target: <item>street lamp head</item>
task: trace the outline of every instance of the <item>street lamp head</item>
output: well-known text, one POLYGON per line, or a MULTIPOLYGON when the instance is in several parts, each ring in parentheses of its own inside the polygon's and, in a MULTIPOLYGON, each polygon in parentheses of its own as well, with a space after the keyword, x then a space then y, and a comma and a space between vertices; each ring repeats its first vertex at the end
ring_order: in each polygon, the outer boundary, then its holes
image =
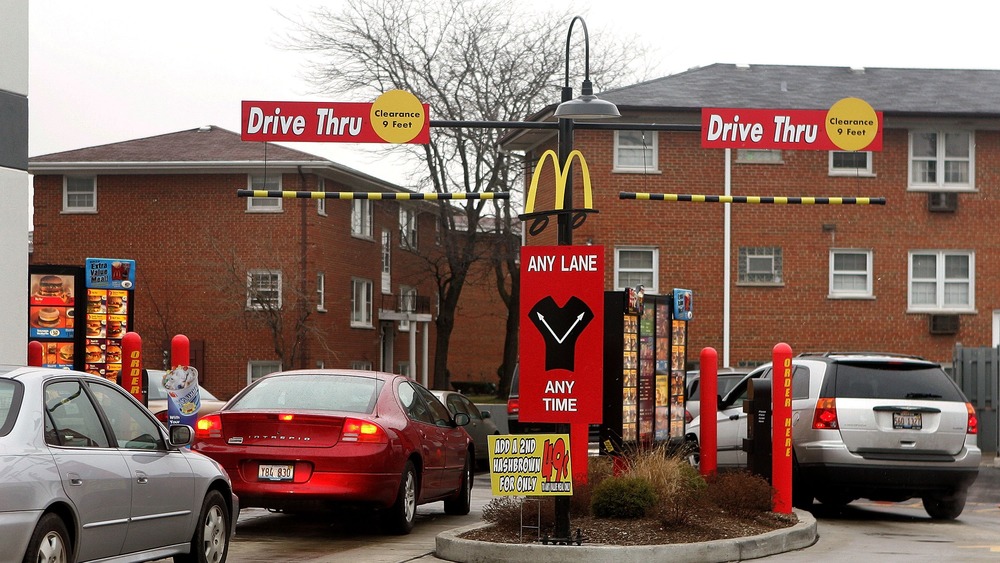
POLYGON ((593 94, 592 84, 589 79, 584 79, 581 96, 561 103, 557 107, 554 113, 555 118, 585 119, 592 119, 615 118, 620 117, 620 113, 616 105, 608 101, 602 100, 593 94))
POLYGON ((561 119, 598 119, 620 117, 620 113, 615 104, 597 98, 593 93, 593 87, 589 77, 589 34, 584 20, 577 15, 571 22, 566 44, 566 77, 563 92, 562 103, 555 109, 554 116, 561 119), (575 99, 570 99, 572 95, 569 80, 570 39, 572 35, 573 26, 578 20, 584 31, 585 63, 585 74, 580 97, 575 99))

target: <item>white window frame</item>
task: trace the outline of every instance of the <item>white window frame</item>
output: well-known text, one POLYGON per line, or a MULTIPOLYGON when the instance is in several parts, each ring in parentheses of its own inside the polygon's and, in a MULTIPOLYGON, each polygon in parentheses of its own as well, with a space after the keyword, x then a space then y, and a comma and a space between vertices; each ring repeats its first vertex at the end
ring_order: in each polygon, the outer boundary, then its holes
POLYGON ((418 221, 417 217, 418 215, 416 210, 412 208, 404 206, 400 206, 400 230, 400 247, 409 250, 416 251, 418 246, 417 231, 418 221))
POLYGON ((351 370, 357 370, 372 371, 373 367, 372 362, 367 360, 352 360, 349 365, 351 370))
POLYGON ((960 129, 943 129, 939 130, 923 129, 909 130, 908 147, 908 191, 975 191, 975 131, 960 129), (946 143, 948 134, 959 134, 968 135, 968 157, 947 156, 946 151, 946 143), (928 133, 935 134, 936 138, 935 154, 931 157, 922 156, 918 157, 914 156, 914 136, 928 133), (947 181, 946 167, 948 163, 967 163, 968 171, 968 178, 966 182, 955 182, 947 181), (935 167, 935 181, 918 181, 915 177, 918 173, 915 164, 919 162, 933 162, 935 167))
POLYGON ((325 306, 325 272, 317 272, 317 304, 316 309, 320 312, 326 312, 327 310, 325 306))
POLYGON ((874 177, 872 163, 874 154, 870 151, 829 151, 828 162, 828 175, 833 176, 868 177, 874 177), (851 167, 835 166, 835 161, 836 155, 845 154, 854 156, 861 155, 865 155, 865 167, 851 167))
POLYGON ((358 238, 363 238, 369 240, 373 240, 373 201, 366 199, 352 199, 351 216, 351 236, 358 238))
POLYGON ((248 362, 247 369, 247 383, 248 385, 268 374, 278 372, 282 370, 281 361, 272 361, 252 360, 248 362))
POLYGON ((620 173, 659 173, 658 158, 658 136, 657 131, 623 131, 615 130, 614 135, 614 155, 613 172, 620 173), (642 154, 641 164, 632 164, 625 162, 625 154, 642 154), (629 137, 639 135, 638 142, 633 142, 629 137))
MULTIPOLYGON (((416 304, 418 293, 417 288, 404 285, 400 285, 399 308, 400 312, 404 312, 411 313, 415 312, 416 304)), ((402 332, 409 332, 411 325, 409 319, 399 320, 399 330, 402 332)))
POLYGON ((391 229, 382 229, 381 240, 381 258, 382 262, 381 279, 381 294, 391 294, 391 273, 392 251, 391 229))
POLYGON ((737 149, 735 163, 756 164, 784 164, 782 151, 779 149, 737 149))
POLYGON ((413 380, 413 376, 411 375, 412 367, 412 362, 408 360, 402 361, 397 361, 397 374, 404 376, 413 380))
POLYGON ((908 279, 907 290, 908 312, 953 313, 966 313, 975 311, 975 252, 962 250, 911 250, 908 256, 908 279), (914 277, 914 258, 918 256, 933 256, 935 260, 935 268, 934 277, 914 277), (968 277, 948 277, 946 263, 948 257, 966 257, 968 262, 968 277), (958 285, 967 286, 967 303, 961 304, 946 304, 948 287, 958 285), (924 286, 933 285, 934 295, 934 303, 915 303, 915 284, 920 284, 924 286))
POLYGON ((261 311, 271 309, 281 310, 282 306, 282 275, 281 270, 254 269, 247 272, 247 286, 246 309, 261 311), (262 297, 266 292, 273 292, 276 296, 267 299, 266 304, 262 297))
POLYGON ((829 267, 829 298, 871 298, 873 294, 873 251, 866 249, 831 249, 829 267), (836 256, 861 255, 865 256, 865 270, 837 269, 836 262, 836 256), (864 278, 864 289, 838 287, 838 280, 845 279, 856 279, 860 277, 864 278))
POLYGON ((644 247, 631 246, 627 247, 615 247, 614 282, 616 290, 623 290, 629 287, 634 288, 636 284, 625 285, 622 281, 622 274, 641 274, 650 273, 652 281, 650 287, 643 284, 645 293, 655 294, 659 293, 658 283, 659 271, 659 248, 655 247, 644 247), (651 265, 649 268, 641 267, 626 267, 622 266, 622 254, 626 252, 647 252, 651 254, 651 265))
MULTIPOLYGON (((247 197, 247 213, 281 213, 283 210, 283 198, 259 197, 247 197)), ((281 174, 270 175, 256 174, 248 174, 248 189, 253 190, 266 190, 271 191, 278 190, 282 190, 282 181, 281 174)))
POLYGON ((766 247, 739 247, 738 253, 737 285, 766 285, 771 286, 783 284, 783 251, 781 247, 770 246, 766 247), (771 266, 760 269, 760 265, 766 265, 769 260, 771 266), (756 271, 751 271, 752 265, 756 271))
POLYGON ((359 328, 373 328, 372 306, 373 296, 373 284, 371 280, 360 278, 352 278, 351 313, 350 327, 359 328))
POLYGON ((63 186, 62 213, 97 213, 97 185, 96 176, 64 176, 63 181, 63 186), (80 204, 80 199, 89 200, 89 203, 80 204), (85 183, 89 185, 82 185, 85 183))
MULTIPOLYGON (((327 216, 326 203, 326 198, 318 198, 317 201, 317 214, 321 216, 327 216)), ((325 178, 319 178, 318 180, 317 191, 321 192, 325 192, 325 178)))

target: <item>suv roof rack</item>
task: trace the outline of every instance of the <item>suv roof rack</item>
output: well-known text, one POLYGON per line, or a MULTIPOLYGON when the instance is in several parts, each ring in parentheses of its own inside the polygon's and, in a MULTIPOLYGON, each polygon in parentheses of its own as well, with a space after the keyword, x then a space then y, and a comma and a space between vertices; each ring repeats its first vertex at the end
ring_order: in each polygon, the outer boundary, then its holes
POLYGON ((797 357, 830 357, 853 356, 878 356, 902 358, 921 360, 927 360, 920 356, 907 354, 886 352, 864 351, 827 351, 825 352, 803 352, 798 354, 797 357))

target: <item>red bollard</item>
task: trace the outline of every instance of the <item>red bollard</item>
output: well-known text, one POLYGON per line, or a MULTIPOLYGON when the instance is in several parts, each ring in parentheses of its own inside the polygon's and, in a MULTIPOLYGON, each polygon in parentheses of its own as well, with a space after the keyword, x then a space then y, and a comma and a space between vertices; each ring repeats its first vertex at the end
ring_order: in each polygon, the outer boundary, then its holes
POLYGON ((37 367, 41 367, 43 364, 44 351, 41 343, 37 341, 30 341, 28 344, 28 348, 27 365, 37 367))
POLYGON ((700 436, 700 473, 704 478, 717 473, 717 441, 718 423, 717 418, 718 406, 717 353, 714 348, 708 347, 702 349, 700 356, 700 374, 699 378, 700 396, 700 417, 701 421, 700 436))
POLYGON ((148 406, 148 397, 144 396, 142 376, 143 367, 142 358, 142 343, 140 335, 134 332, 127 332, 122 339, 122 346, 123 368, 120 372, 120 385, 142 403, 148 406))
POLYGON ((171 341, 170 369, 180 366, 185 366, 190 365, 190 343, 188 338, 184 335, 175 335, 171 341))
POLYGON ((792 350, 788 344, 780 343, 774 346, 772 353, 773 378, 772 385, 772 485, 774 489, 774 512, 787 514, 792 512, 792 428, 791 424, 792 406, 792 350))

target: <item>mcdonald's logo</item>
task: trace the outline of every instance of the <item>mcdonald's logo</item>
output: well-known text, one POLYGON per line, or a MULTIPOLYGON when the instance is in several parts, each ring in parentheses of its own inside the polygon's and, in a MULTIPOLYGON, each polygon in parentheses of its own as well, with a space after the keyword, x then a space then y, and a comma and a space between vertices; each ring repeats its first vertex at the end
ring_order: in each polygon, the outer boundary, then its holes
POLYGON ((570 152, 564 164, 560 164, 557 153, 552 150, 546 150, 538 160, 532 175, 527 196, 525 200, 524 213, 519 216, 522 220, 533 217, 542 223, 536 222, 530 230, 531 234, 537 234, 547 225, 547 218, 543 217, 554 214, 569 213, 575 215, 571 225, 575 228, 582 224, 586 213, 597 212, 593 207, 593 196, 589 169, 585 158, 579 150, 574 150, 570 152), (534 209, 540 175, 548 159, 552 161, 555 174, 555 192, 554 209, 536 212, 534 209), (579 161, 583 182, 584 198, 583 207, 576 209, 565 209, 567 184, 570 178, 571 166, 575 159, 579 161))

